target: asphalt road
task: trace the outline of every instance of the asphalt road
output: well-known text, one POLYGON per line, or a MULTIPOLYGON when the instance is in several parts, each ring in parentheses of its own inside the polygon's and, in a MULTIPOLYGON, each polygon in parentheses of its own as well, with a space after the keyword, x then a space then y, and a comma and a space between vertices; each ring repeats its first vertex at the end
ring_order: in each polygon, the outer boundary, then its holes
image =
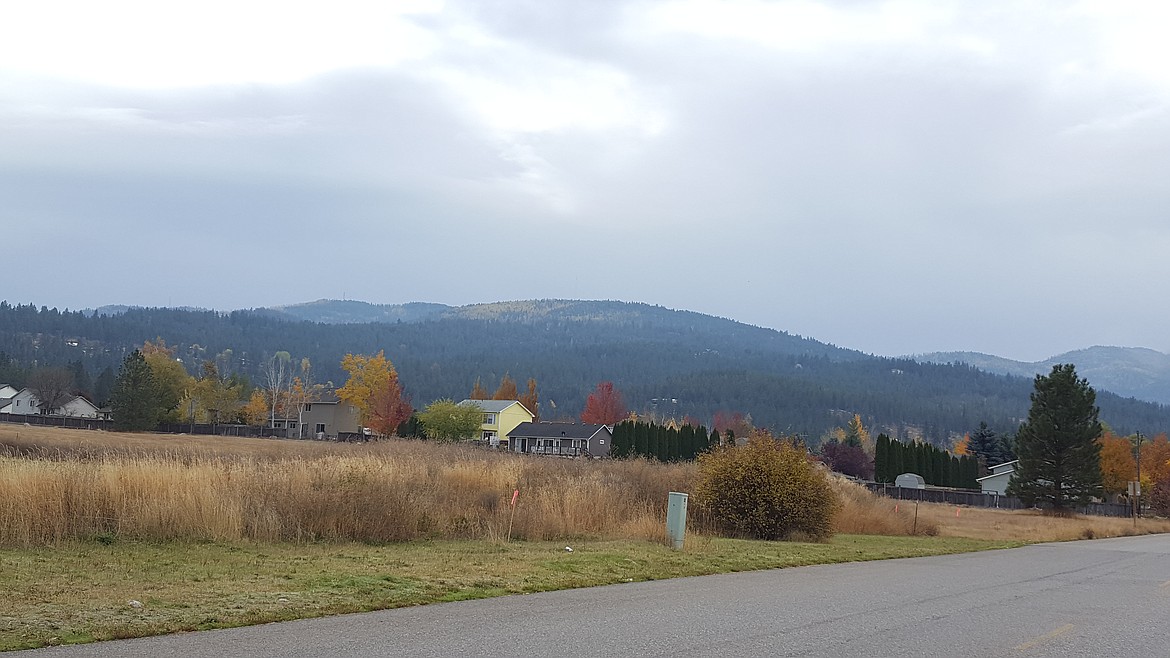
POLYGON ((1030 546, 1014 550, 719 575, 453 603, 233 629, 21 652, 36 657, 145 657, 222 658, 226 656, 434 656, 717 656, 721 657, 774 656, 1026 656, 1031 657, 1170 656, 1170 536, 1152 536, 1030 546))

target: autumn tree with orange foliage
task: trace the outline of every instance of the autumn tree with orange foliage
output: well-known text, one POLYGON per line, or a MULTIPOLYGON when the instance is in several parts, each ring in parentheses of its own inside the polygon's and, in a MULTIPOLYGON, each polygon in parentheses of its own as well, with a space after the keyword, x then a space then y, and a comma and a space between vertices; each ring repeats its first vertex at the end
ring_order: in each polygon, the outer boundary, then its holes
POLYGON ((1102 477, 1102 486, 1106 494, 1120 494, 1126 492, 1128 483, 1136 478, 1136 464, 1134 454, 1134 446, 1128 437, 1118 436, 1110 430, 1106 429, 1098 440, 1101 447, 1100 456, 1100 465, 1102 477))
POLYGON ((963 438, 956 443, 952 452, 955 456, 967 456, 971 454, 969 449, 971 438, 968 432, 963 438))
POLYGON ((1159 433, 1153 440, 1142 443, 1140 451, 1143 487, 1149 486, 1164 481, 1170 481, 1170 441, 1165 433, 1159 433))
POLYGON ((540 422, 539 405, 539 396, 537 390, 537 381, 533 378, 529 378, 527 382, 527 391, 518 397, 518 401, 534 416, 533 422, 540 422))
POLYGON ((510 376, 511 375, 506 372, 492 398, 494 400, 518 400, 518 391, 516 383, 510 376))
POLYGON ((621 396, 620 392, 615 389, 612 382, 601 382, 589 396, 586 402, 585 408, 580 417, 581 421, 585 423, 612 425, 617 423, 624 419, 628 413, 621 396))
POLYGON ((478 376, 474 383, 473 388, 469 396, 469 399, 474 400, 486 400, 490 398, 486 389, 483 385, 480 378, 478 376))

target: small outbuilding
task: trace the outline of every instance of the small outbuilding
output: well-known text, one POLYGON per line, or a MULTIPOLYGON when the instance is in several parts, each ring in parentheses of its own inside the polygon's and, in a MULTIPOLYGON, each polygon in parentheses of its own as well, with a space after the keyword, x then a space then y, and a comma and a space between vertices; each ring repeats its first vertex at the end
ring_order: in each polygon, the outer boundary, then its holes
POLYGON ((902 488, 919 489, 925 489, 926 485, 924 478, 922 476, 912 473, 904 473, 897 476, 895 480, 895 486, 902 488))
POLYGON ((984 493, 991 493, 1004 495, 1014 473, 1019 460, 1015 460, 990 467, 990 474, 976 480, 984 493))

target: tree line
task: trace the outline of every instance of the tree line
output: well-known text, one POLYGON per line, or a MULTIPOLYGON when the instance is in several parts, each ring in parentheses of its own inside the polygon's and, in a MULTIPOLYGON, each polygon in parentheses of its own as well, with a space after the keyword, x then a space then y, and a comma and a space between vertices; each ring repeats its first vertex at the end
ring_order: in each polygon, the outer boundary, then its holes
MULTIPOLYGON (((168 309, 132 309, 116 317, 0 303, 0 374, 20 387, 36 367, 71 365, 77 379, 91 380, 93 402, 103 403, 121 359, 144 343, 163 335, 188 374, 200 379, 205 361, 215 362, 217 376, 250 390, 266 380, 265 369, 275 354, 285 352, 314 363, 314 381, 337 388, 348 375, 340 365, 346 354, 391 354, 407 395, 419 402, 449 398, 479 376, 495 379, 519 371, 541 382, 542 419, 559 420, 578 419, 596 382, 609 381, 622 389, 626 406, 644 416, 695 417, 710 426, 716 413, 750 413, 756 425, 815 444, 850 415, 859 414, 867 424, 903 441, 919 437, 944 447, 982 421, 1000 433, 1014 430, 1027 413, 1028 379, 987 374, 965 365, 919 364, 909 360, 872 357, 771 331, 698 315, 632 306, 614 307, 621 320, 605 321, 604 315, 546 320, 526 315, 505 319, 460 317, 395 324, 326 325, 287 321, 249 312, 222 313, 168 309)), ((1170 425, 1170 408, 1102 393, 1097 397, 1102 416, 1117 433, 1153 435, 1170 425)))
POLYGON ((920 442, 906 443, 892 439, 883 433, 876 439, 874 462, 874 478, 876 482, 893 483, 899 474, 910 473, 920 475, 928 485, 947 487, 978 489, 979 463, 974 457, 967 455, 957 456, 935 446, 920 442))

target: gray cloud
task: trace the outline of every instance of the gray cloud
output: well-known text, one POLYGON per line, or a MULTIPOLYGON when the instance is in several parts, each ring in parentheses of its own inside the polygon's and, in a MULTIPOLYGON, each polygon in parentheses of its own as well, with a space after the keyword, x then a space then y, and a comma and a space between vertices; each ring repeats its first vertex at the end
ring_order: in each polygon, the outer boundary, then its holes
POLYGON ((198 305, 224 309, 344 296, 379 302, 422 300, 461 303, 532 297, 626 298, 713 313, 883 354, 966 348, 1033 360, 1094 343, 1170 348, 1161 329, 1170 319, 1158 299, 1170 231, 1165 221, 1170 82, 1126 54, 1111 17, 1081 16, 1060 5, 1028 14, 958 5, 912 16, 885 2, 805 5, 808 34, 777 24, 778 44, 748 23, 697 25, 663 13, 664 3, 453 4, 441 13, 411 19, 437 46, 394 65, 368 64, 289 81, 168 88, 117 88, 0 68, 0 224, 29 239, 6 251, 5 272, 47 271, 8 291, 5 299, 74 308, 109 303, 198 305))

